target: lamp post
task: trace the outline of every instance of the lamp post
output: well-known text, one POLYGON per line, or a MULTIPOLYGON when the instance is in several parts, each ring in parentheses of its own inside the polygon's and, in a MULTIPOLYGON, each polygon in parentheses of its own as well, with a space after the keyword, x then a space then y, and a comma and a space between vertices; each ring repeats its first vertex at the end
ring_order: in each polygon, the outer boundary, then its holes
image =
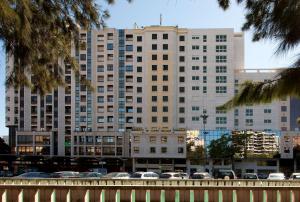
POLYGON ((205 126, 207 122, 208 116, 205 112, 204 113, 200 115, 200 119, 201 117, 203 121, 203 127, 204 141, 204 147, 205 161, 206 161, 205 164, 207 163, 207 157, 206 142, 206 131, 205 126))

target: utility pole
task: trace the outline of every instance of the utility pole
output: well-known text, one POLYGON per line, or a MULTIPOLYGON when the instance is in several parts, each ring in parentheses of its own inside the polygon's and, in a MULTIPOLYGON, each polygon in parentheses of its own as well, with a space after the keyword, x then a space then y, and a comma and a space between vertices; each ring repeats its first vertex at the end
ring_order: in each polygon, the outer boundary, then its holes
POLYGON ((208 159, 207 156, 207 147, 206 142, 207 136, 206 138, 207 132, 206 134, 206 129, 205 127, 207 122, 208 116, 206 113, 207 112, 202 112, 204 113, 200 115, 200 119, 201 117, 203 122, 203 126, 204 142, 204 146, 205 162, 205 166, 206 164, 208 159))

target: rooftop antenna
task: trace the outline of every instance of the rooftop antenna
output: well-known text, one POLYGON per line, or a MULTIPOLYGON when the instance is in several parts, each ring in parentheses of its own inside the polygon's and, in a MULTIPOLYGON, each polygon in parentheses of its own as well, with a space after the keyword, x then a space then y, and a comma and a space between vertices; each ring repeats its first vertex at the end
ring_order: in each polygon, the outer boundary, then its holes
POLYGON ((162 14, 160 14, 160 26, 162 26, 162 14))

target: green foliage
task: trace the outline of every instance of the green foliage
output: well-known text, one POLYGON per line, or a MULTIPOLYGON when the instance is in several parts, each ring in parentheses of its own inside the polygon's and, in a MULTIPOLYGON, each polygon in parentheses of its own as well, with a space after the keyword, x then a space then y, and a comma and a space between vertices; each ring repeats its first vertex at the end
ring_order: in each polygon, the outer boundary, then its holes
MULTIPOLYGON (((42 95, 65 83, 61 68, 65 63, 70 65, 76 74, 79 74, 77 61, 71 55, 71 46, 79 47, 79 28, 87 30, 93 27, 99 27, 104 26, 104 21, 109 15, 108 11, 104 10, 92 0, 24 0, 20 1, 10 0, 2 0, 0 3, 0 38, 3 42, 8 55, 14 58, 13 70, 7 78, 6 85, 15 87, 26 86, 38 91, 42 95)), ((104 0, 108 3, 114 3, 110 0, 104 0)))
POLYGON ((189 142, 187 145, 187 159, 191 160, 192 161, 196 164, 198 164, 204 159, 205 155, 204 149, 203 146, 195 146, 194 142, 189 142))
POLYGON ((208 146, 209 156, 212 158, 233 158, 233 157, 235 153, 234 146, 233 147, 231 136, 227 135, 223 135, 219 138, 220 139, 212 140, 208 146))
MULTIPOLYGON (((270 39, 279 42, 279 45, 276 52, 277 54, 291 50, 298 46, 300 41, 300 0, 255 0, 257 1, 249 0, 237 0, 238 3, 243 3, 246 13, 245 18, 245 22, 242 28, 244 31, 252 29, 253 31, 253 41, 258 41, 264 39, 270 39)), ((248 81, 241 85, 240 92, 225 104, 221 107, 228 108, 249 104, 255 104, 268 103, 273 100, 280 99, 290 96, 300 97, 299 79, 300 73, 300 58, 299 56, 291 68, 280 71, 276 77, 270 81, 260 82, 254 82, 248 81)), ((219 4, 223 9, 227 9, 230 4, 230 0, 218 0, 219 4)))

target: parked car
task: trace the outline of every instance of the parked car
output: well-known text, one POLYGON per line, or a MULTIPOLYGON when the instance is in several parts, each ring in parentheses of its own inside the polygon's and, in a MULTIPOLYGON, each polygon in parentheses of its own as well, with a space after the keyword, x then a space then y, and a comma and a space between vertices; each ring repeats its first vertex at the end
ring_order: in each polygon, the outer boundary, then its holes
POLYGON ((79 172, 69 171, 59 171, 61 172, 57 172, 53 173, 53 177, 64 178, 78 178, 79 176, 79 172))
POLYGON ((268 178, 268 174, 264 173, 259 173, 258 176, 259 179, 267 179, 268 178))
POLYGON ((153 172, 137 172, 133 173, 130 177, 132 178, 139 179, 159 179, 159 175, 157 173, 153 172))
POLYGON ((195 172, 197 173, 193 173, 190 178, 193 179, 212 179, 211 175, 207 172, 195 172))
POLYGON ((267 179, 270 180, 285 180, 285 175, 282 173, 270 173, 267 179))
POLYGON ((129 179, 130 177, 130 175, 126 172, 111 172, 113 173, 108 173, 108 174, 103 176, 103 178, 110 179, 129 179))
POLYGON ((215 177, 217 179, 223 179, 227 178, 232 179, 237 179, 237 178, 234 171, 233 170, 221 169, 217 171, 215 177))
POLYGON ((257 174, 255 173, 246 173, 243 175, 243 179, 259 179, 257 174))
POLYGON ((290 180, 300 180, 300 173, 292 173, 290 177, 290 180))
POLYGON ((51 175, 49 173, 41 172, 27 172, 20 175, 14 177, 16 178, 51 178, 51 175))
POLYGON ((189 179, 189 175, 186 173, 181 172, 179 173, 183 180, 184 179, 189 179))
POLYGON ((183 179, 183 177, 180 173, 174 172, 168 172, 164 173, 160 174, 159 178, 160 177, 162 179, 183 179))
POLYGON ((101 178, 103 175, 101 173, 93 172, 81 172, 80 174, 79 172, 79 177, 82 178, 101 178))

